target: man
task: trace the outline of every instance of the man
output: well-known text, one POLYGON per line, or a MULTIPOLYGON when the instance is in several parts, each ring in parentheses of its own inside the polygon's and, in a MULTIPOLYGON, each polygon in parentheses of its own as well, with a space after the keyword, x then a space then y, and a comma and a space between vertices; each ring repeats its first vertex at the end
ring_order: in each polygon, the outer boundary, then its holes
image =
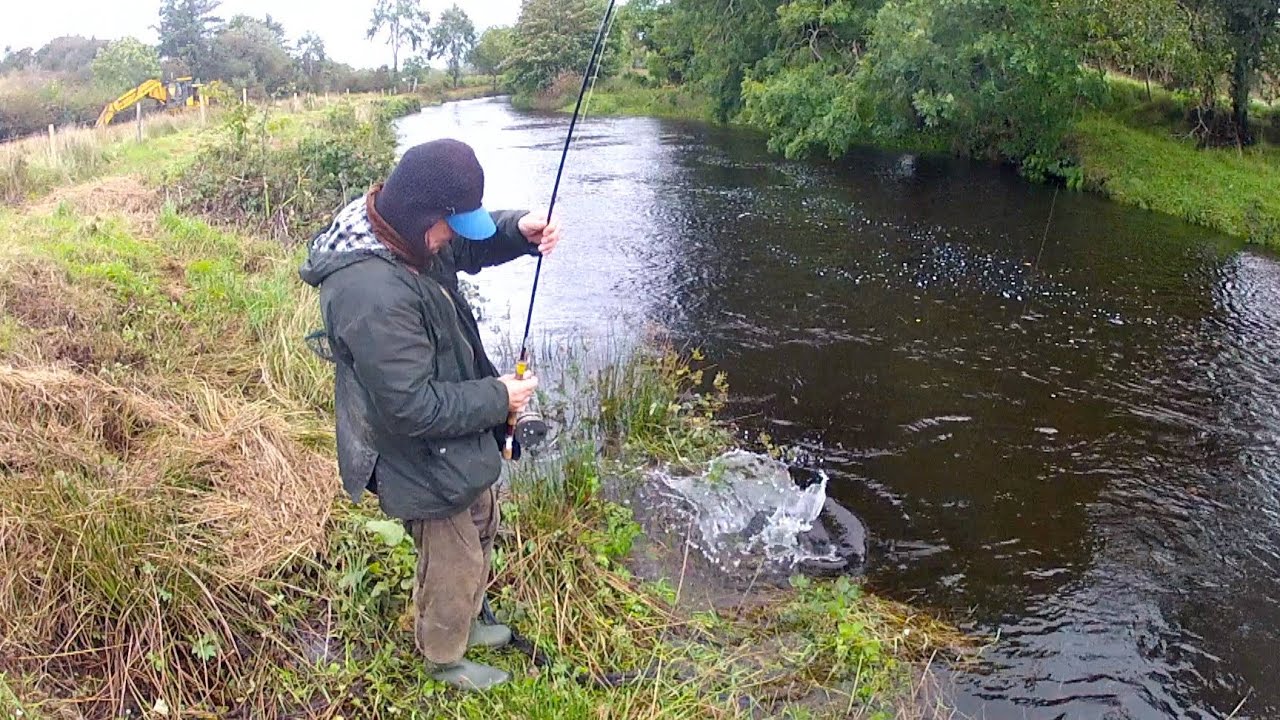
POLYGON ((339 468, 345 489, 357 503, 365 490, 375 492, 385 513, 405 522, 419 555, 413 596, 416 644, 439 680, 462 689, 486 689, 510 679, 506 672, 463 659, 469 646, 501 647, 510 641, 510 629, 476 621, 489 579, 491 550, 499 519, 494 490, 502 465, 499 443, 509 413, 522 410, 537 388, 537 378, 499 377, 483 348, 474 314, 458 289, 457 270, 473 273, 526 255, 550 254, 559 240, 559 228, 544 217, 523 212, 490 213, 483 208, 484 173, 471 147, 451 139, 415 146, 405 154, 385 183, 341 211, 328 229, 314 238, 301 277, 319 290, 325 330, 336 367, 335 400, 339 468))

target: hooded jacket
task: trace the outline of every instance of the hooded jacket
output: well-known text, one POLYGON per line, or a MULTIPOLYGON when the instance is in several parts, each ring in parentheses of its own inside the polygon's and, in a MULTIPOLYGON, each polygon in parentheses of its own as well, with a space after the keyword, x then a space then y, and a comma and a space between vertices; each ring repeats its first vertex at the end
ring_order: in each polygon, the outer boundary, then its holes
POLYGON ((314 238, 300 276, 319 291, 325 331, 335 366, 335 412, 339 469, 345 489, 356 503, 367 489, 376 493, 385 514, 405 521, 443 519, 464 511, 499 478, 502 463, 498 442, 508 414, 508 395, 482 345, 475 316, 458 289, 457 271, 476 272, 538 251, 520 233, 517 222, 526 213, 514 211, 492 213, 499 232, 491 240, 478 242, 457 238, 437 256, 427 272, 416 272, 386 249, 373 234, 363 197, 344 208, 329 227, 314 238))

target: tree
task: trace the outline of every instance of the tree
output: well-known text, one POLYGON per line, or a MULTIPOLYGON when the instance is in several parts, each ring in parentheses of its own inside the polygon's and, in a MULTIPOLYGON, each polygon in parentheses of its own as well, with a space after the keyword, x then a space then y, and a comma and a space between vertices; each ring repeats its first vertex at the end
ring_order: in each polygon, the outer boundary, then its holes
POLYGON ((759 65, 744 87, 746 119, 771 130, 770 146, 794 156, 818 147, 837 157, 859 141, 946 145, 958 153, 1011 160, 1020 163, 1029 175, 1063 171, 1061 141, 1073 121, 1078 99, 1088 96, 1089 82, 1080 68, 1079 50, 1041 0, 948 0, 903 0, 885 3, 872 19, 855 0, 799 0, 778 13, 780 49, 759 65))
POLYGON ((12 71, 19 71, 24 70, 35 64, 35 53, 34 49, 29 47, 15 50, 11 47, 6 47, 3 57, 0 61, 0 74, 12 71))
POLYGON ((92 64, 92 71, 95 82, 118 93, 138 85, 149 78, 159 78, 161 73, 159 54, 155 47, 143 43, 135 38, 127 37, 112 42, 98 53, 92 64))
POLYGON ((107 41, 79 36, 61 36, 50 41, 35 52, 35 60, 41 69, 55 72, 88 74, 87 72, 98 52, 108 45, 107 41))
POLYGON ((493 27, 485 31, 481 36, 469 55, 469 62, 479 73, 493 76, 493 88, 497 91, 500 75, 511 54, 514 40, 514 30, 509 27, 493 27))
POLYGON ((597 28, 604 11, 604 3, 599 0, 524 0, 515 32, 515 44, 508 63, 513 84, 521 91, 530 93, 545 90, 564 72, 583 72, 590 60, 597 28))
POLYGON ((327 53, 323 39, 317 34, 313 32, 307 32, 299 40, 297 44, 297 61, 310 90, 316 91, 320 84, 319 79, 323 73, 328 63, 327 53))
POLYGON ((294 79, 294 62, 285 47, 283 29, 269 18, 261 19, 237 14, 218 33, 213 44, 213 65, 216 77, 243 87, 259 87, 268 94, 275 94, 287 89, 294 79))
POLYGON ((392 75, 394 81, 399 72, 399 59, 401 47, 407 46, 414 52, 421 46, 425 38, 430 21, 430 14, 421 8, 420 0, 377 0, 372 14, 370 26, 367 33, 367 38, 372 41, 379 33, 386 32, 387 44, 391 47, 393 56, 392 75))
POLYGON ((475 27, 471 20, 459 6, 455 4, 442 13, 438 22, 430 31, 430 43, 429 56, 434 57, 444 57, 455 88, 459 86, 463 63, 477 42, 475 27))
POLYGON ((697 85, 713 99, 715 115, 722 120, 728 120, 741 109, 743 83, 752 68, 778 47, 778 11, 785 3, 781 0, 672 0, 660 6, 652 31, 656 46, 663 49, 649 60, 650 70, 665 80, 689 82, 697 85))
POLYGON ((160 12, 160 23, 157 29, 160 37, 159 52, 162 57, 179 60, 189 72, 202 77, 210 77, 213 63, 213 38, 222 21, 213 14, 220 5, 220 0, 163 0, 160 12))
POLYGON ((1192 12, 1206 12, 1226 37, 1230 55, 1228 71, 1231 85, 1232 120, 1236 142, 1247 145, 1254 140, 1249 122, 1249 106, 1252 89, 1260 74, 1266 70, 1268 57, 1274 57, 1276 46, 1280 41, 1280 3, 1275 0, 1182 0, 1192 12))

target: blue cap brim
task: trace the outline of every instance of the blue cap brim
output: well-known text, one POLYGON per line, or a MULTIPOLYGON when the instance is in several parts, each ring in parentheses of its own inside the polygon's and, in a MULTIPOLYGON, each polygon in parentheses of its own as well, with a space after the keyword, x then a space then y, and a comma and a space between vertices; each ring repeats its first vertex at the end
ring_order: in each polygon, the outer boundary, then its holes
POLYGON ((482 207, 473 211, 453 215, 446 218, 448 224, 457 234, 467 239, 475 241, 481 241, 491 239, 498 231, 490 213, 482 207))

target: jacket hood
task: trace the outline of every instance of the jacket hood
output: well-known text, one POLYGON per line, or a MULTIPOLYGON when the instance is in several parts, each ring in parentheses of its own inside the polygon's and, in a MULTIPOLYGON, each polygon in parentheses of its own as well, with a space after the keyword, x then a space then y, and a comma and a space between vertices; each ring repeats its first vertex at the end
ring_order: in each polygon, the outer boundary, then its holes
POLYGON ((315 236, 311 243, 308 256, 299 273, 302 280, 313 287, 318 287, 332 274, 349 266, 374 257, 395 261, 395 257, 376 237, 367 215, 366 198, 362 195, 342 209, 328 228, 315 236))

